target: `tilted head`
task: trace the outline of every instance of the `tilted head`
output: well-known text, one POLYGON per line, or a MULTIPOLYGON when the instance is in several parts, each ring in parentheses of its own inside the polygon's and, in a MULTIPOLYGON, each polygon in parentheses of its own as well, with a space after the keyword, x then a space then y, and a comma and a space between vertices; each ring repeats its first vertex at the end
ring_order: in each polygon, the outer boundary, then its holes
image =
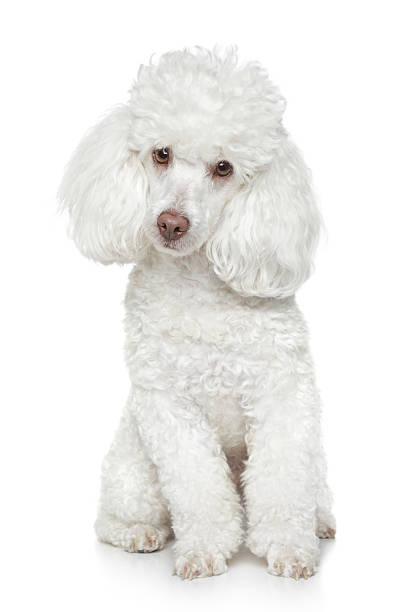
POLYGON ((152 248, 167 253, 169 257, 182 257, 202 248, 219 277, 240 294, 281 298, 293 294, 309 275, 319 229, 319 216, 309 184, 309 174, 298 151, 281 124, 285 101, 257 62, 239 66, 234 50, 222 54, 197 48, 164 54, 158 62, 141 67, 131 91, 129 103, 116 108, 85 136, 68 165, 59 193, 60 202, 70 211, 72 234, 79 248, 86 256, 104 263, 140 262, 152 248))

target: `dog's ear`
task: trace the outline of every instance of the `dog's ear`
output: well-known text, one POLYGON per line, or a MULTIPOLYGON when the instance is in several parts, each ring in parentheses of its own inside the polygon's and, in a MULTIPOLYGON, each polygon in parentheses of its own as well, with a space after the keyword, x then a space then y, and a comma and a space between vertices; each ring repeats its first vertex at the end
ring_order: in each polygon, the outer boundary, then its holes
POLYGON ((67 166, 58 194, 61 207, 69 211, 71 234, 81 252, 89 258, 104 263, 119 263, 132 262, 139 257, 144 244, 141 228, 146 206, 147 179, 137 152, 130 150, 128 142, 131 126, 131 114, 128 105, 123 105, 114 109, 84 137, 67 166))
POLYGON ((297 148, 284 134, 269 166, 261 171, 232 198, 225 208, 217 230, 207 246, 207 253, 217 275, 232 288, 243 295, 282 298, 292 295, 310 274, 313 256, 318 239, 320 224, 320 216, 311 190, 309 172, 297 148))

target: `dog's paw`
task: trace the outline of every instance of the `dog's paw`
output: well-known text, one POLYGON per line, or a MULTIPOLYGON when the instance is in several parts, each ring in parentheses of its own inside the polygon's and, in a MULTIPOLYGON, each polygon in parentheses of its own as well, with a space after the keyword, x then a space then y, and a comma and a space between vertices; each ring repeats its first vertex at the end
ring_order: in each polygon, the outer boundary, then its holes
POLYGON ((200 578, 218 575, 224 573, 227 569, 227 564, 225 558, 222 554, 209 554, 205 555, 197 554, 192 554, 187 556, 181 556, 176 559, 174 574, 185 580, 191 580, 195 578, 200 578))
POLYGON ((301 549, 292 549, 284 547, 277 547, 273 546, 270 550, 267 556, 268 566, 268 572, 273 575, 294 578, 292 579, 298 580, 302 578, 307 579, 316 573, 318 561, 318 549, 308 551, 310 552, 301 551, 301 549))
POLYGON ((328 524, 324 522, 320 522, 317 527, 316 532, 316 534, 319 538, 324 539, 334 539, 336 534, 336 530, 335 527, 331 526, 328 524))
POLYGON ((269 560, 268 561, 268 572, 276 576, 290 577, 296 580, 302 579, 307 579, 316 573, 316 565, 312 560, 304 561, 295 556, 292 557, 279 557, 269 560))
POLYGON ((138 523, 125 529, 121 535, 120 546, 123 549, 128 552, 134 552, 147 553, 157 551, 163 549, 166 543, 169 533, 169 529, 166 527, 157 527, 142 523, 138 523))

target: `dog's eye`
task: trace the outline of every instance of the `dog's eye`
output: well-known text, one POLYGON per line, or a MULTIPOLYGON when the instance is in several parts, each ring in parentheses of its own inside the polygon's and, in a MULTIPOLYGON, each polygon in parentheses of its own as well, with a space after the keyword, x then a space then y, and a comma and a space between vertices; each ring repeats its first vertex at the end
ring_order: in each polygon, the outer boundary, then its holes
POLYGON ((224 177, 229 175, 232 174, 233 168, 231 164, 228 161, 224 160, 220 160, 215 167, 215 169, 214 173, 219 176, 224 177))
POLYGON ((153 155, 154 158, 157 163, 164 165, 164 164, 168 164, 170 159, 170 150, 168 147, 165 147, 154 150, 153 155))

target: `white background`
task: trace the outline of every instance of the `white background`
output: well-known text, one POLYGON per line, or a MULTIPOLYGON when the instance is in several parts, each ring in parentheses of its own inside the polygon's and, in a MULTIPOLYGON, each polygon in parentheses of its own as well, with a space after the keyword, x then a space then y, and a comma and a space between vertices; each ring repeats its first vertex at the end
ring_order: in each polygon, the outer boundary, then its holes
POLYGON ((2 351, 1 466, 1 545, 3 610, 264 610, 403 610, 407 567, 406 440, 407 418, 407 372, 406 281, 408 217, 407 212, 407 47, 404 2, 324 1, 186 1, 9 2, 1 13, 1 92, 0 135, 1 157, 1 347, 2 351), (261 60, 288 100, 286 124, 311 166, 329 236, 319 250, 315 275, 299 293, 299 301, 310 323, 312 344, 324 406, 323 426, 338 525, 338 540, 322 543, 321 570, 312 580, 296 582, 267 575, 264 562, 242 550, 224 576, 184 583, 172 575, 171 547, 152 555, 132 555, 96 542, 93 532, 101 460, 109 446, 129 387, 122 355, 122 301, 128 268, 98 266, 82 258, 65 235, 65 220, 56 214, 55 195, 63 167, 82 134, 109 106, 124 101, 140 62, 147 62, 151 54, 195 44, 211 47, 215 43, 239 45, 242 58, 261 60))

